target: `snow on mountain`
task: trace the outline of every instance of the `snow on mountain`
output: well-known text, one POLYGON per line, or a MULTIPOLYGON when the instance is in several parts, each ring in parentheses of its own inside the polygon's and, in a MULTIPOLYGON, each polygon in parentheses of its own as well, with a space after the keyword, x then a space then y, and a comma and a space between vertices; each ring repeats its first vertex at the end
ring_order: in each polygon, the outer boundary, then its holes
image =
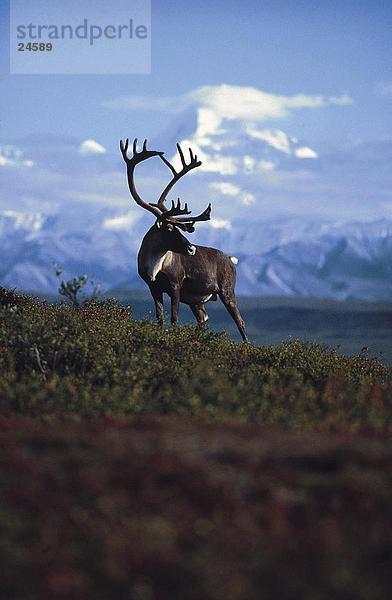
MULTIPOLYGON (((263 221, 279 218, 302 216, 303 220, 336 219, 339 209, 333 196, 326 202, 317 198, 320 191, 318 164, 321 160, 318 149, 309 146, 307 142, 276 126, 244 116, 240 106, 236 112, 225 100, 225 86, 218 87, 214 94, 222 95, 218 100, 214 97, 207 102, 195 102, 182 113, 157 137, 149 141, 149 147, 165 151, 165 155, 177 169, 181 167, 175 144, 179 142, 187 158, 188 148, 192 148, 202 162, 201 168, 194 170, 176 185, 173 191, 173 197, 179 196, 188 201, 188 205, 197 213, 211 201, 213 208, 212 217, 227 222, 227 226, 238 220, 253 222, 254 218, 263 221)), ((170 177, 168 169, 160 171, 163 177, 170 177)), ((348 208, 354 201, 344 203, 346 214, 348 208)), ((322 194, 326 194, 326 186, 322 183, 322 194)), ((356 202, 354 214, 358 215, 358 206, 356 202)), ((325 165, 320 171, 325 172, 325 165)))
MULTIPOLYGON (((285 116, 294 107, 323 105, 327 101, 317 97, 275 97, 245 89, 246 108, 243 95, 237 102, 234 86, 206 86, 187 106, 161 135, 149 141, 149 149, 165 150, 165 156, 179 167, 176 143, 180 141, 185 153, 190 146, 202 161, 202 166, 179 181, 167 199, 181 197, 196 215, 212 202, 212 220, 208 223, 199 223, 192 237, 193 243, 219 248, 238 257, 238 292, 250 295, 294 295, 333 298, 392 299, 392 221, 377 216, 375 201, 366 213, 362 200, 351 195, 344 204, 335 198, 325 156, 306 142, 264 120, 285 116), (324 180, 315 180, 316 172, 325 176, 324 180), (353 213, 359 221, 352 221, 353 213)), ((124 165, 119 152, 90 139, 84 141, 45 135, 19 140, 22 148, 0 147, 0 167, 9 178, 12 196, 7 200, 7 188, 0 182, 0 195, 4 209, 0 211, 0 284, 38 292, 53 292, 59 286, 52 265, 62 266, 64 279, 85 273, 105 289, 146 287, 136 273, 136 256, 143 235, 153 223, 152 216, 138 207, 128 196, 124 165)), ((155 201, 171 176, 170 171, 157 157, 137 167, 137 187, 148 201, 155 201)), ((356 166, 351 179, 356 182, 364 168, 362 162, 360 171, 356 166)), ((335 157, 330 164, 336 165, 344 159, 335 157)), ((366 159, 367 169, 378 162, 366 159)))
MULTIPOLYGON (((224 118, 211 107, 206 107, 195 105, 186 110, 168 130, 153 140, 154 147, 164 148, 169 153, 175 154, 175 146, 178 141, 184 148, 191 147, 203 163, 203 169, 198 171, 198 175, 209 173, 215 173, 219 176, 257 175, 262 176, 278 167, 292 168, 305 163, 309 163, 318 156, 317 152, 300 141, 295 137, 288 134, 279 128, 266 127, 243 118, 224 118)), ((179 165, 178 157, 173 156, 174 161, 179 165)))
POLYGON ((392 300, 392 222, 381 221, 368 224, 364 223, 353 223, 342 226, 332 226, 323 232, 316 228, 313 237, 295 239, 279 244, 265 253, 245 256, 239 271, 239 280, 243 279, 243 293, 261 295, 286 295, 341 299, 392 300))
MULTIPOLYGON (((238 223, 228 228, 224 226, 216 227, 200 226, 194 239, 197 243, 218 247, 239 257, 237 290, 242 295, 288 295, 345 299, 384 300, 392 299, 392 221, 381 220, 370 223, 324 224, 301 224, 292 221, 248 224, 238 223)), ((44 293, 55 292, 59 284, 52 268, 56 263, 64 269, 63 278, 85 273, 105 290, 121 287, 131 289, 146 286, 136 273, 136 256, 142 235, 152 223, 148 215, 133 213, 114 216, 101 211, 94 222, 80 229, 62 228, 61 217, 45 217, 39 214, 22 214, 4 210, 0 215, 0 241, 2 252, 2 263, 0 269, 0 283, 5 286, 44 293)))

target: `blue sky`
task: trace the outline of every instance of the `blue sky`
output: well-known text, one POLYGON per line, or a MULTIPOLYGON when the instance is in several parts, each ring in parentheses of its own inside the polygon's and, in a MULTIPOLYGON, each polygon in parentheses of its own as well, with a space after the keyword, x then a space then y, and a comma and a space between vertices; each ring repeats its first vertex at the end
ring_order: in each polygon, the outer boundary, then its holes
MULTIPOLYGON (((144 75, 40 75, 9 75, 8 29, 9 9, 7 0, 0 0, 0 86, 0 145, 14 145, 21 149, 26 159, 36 161, 31 141, 49 136, 65 136, 81 143, 85 140, 95 140, 108 151, 105 160, 120 165, 117 150, 118 139, 125 136, 156 137, 175 123, 182 108, 187 108, 187 97, 204 86, 238 86, 238 103, 242 102, 241 89, 250 88, 279 97, 323 98, 323 107, 315 109, 304 106, 265 120, 265 127, 282 130, 302 140, 306 147, 317 149, 317 157, 309 169, 325 180, 339 179, 340 189, 334 200, 336 206, 345 202, 345 185, 349 196, 352 192, 350 186, 360 165, 362 184, 372 186, 379 181, 383 190, 382 207, 387 204, 391 177, 385 161, 390 159, 392 143, 392 62, 391 58, 392 4, 384 1, 341 0, 324 2, 305 0, 247 0, 186 3, 182 1, 152 0, 152 73, 144 75), (348 161, 349 179, 336 172, 335 166, 343 158, 348 161), (25 136, 30 138, 31 158, 23 145, 25 136), (112 108, 124 98, 131 98, 130 103, 123 102, 124 109, 112 108), (158 101, 167 98, 166 109, 158 101), (335 102, 331 98, 348 100, 335 102)), ((5 175, 9 183, 2 186, 2 207, 7 200, 7 188, 12 189, 14 172, 10 169, 5 175)), ((29 173, 28 185, 43 179, 42 170, 36 175, 29 173)), ((373 201, 376 194, 370 188, 363 195, 373 201)), ((77 162, 70 160, 78 182, 77 162)), ((49 194, 39 183, 42 194, 49 194)), ((315 186, 313 196, 322 188, 315 186)))
POLYGON ((152 0, 152 75, 89 76, 32 76, 8 75, 8 0, 1 0, 1 135, 9 139, 31 133, 51 132, 86 137, 99 137, 106 145, 114 142, 127 126, 132 130, 136 120, 148 135, 154 134, 161 124, 161 115, 141 112, 132 115, 112 114, 102 108, 104 101, 119 95, 180 95, 202 85, 224 83, 256 87, 272 93, 289 95, 298 93, 336 95, 346 92, 356 101, 350 111, 336 107, 327 114, 311 116, 299 125, 307 136, 315 140, 332 139, 359 141, 391 135, 391 95, 381 95, 379 86, 392 81, 391 39, 392 25, 392 5, 384 1, 338 1, 318 2, 295 0, 200 2, 188 4, 181 1, 152 0))

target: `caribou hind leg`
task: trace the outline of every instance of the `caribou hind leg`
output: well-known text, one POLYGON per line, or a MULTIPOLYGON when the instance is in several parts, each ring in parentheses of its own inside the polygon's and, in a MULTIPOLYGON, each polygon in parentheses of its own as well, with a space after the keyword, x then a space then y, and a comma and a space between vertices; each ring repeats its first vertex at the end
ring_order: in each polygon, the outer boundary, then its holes
POLYGON ((207 323, 208 319, 208 315, 205 309, 202 304, 199 304, 195 305, 190 305, 190 307, 199 325, 203 325, 207 323))
POLYGON ((231 291, 223 291, 219 292, 219 296, 222 302, 231 316, 235 322, 243 340, 244 341, 248 341, 244 321, 241 316, 240 312, 238 308, 235 296, 234 291, 230 290, 231 291))

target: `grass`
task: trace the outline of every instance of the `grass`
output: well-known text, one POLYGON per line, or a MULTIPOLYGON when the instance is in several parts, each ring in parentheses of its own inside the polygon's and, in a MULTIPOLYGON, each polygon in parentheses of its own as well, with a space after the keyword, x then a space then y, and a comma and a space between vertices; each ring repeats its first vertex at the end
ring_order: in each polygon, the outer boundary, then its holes
POLYGON ((353 429, 364 428, 375 431, 386 431, 392 426, 389 405, 392 386, 392 370, 365 356, 345 357, 332 350, 314 344, 292 341, 278 345, 260 347, 232 342, 227 336, 192 326, 178 328, 160 329, 153 321, 133 321, 130 308, 119 306, 114 301, 92 302, 79 309, 65 305, 51 305, 20 296, 15 303, 2 299, 0 335, 0 410, 36 416, 54 413, 76 414, 83 417, 155 413, 216 418, 234 416, 243 420, 256 420, 265 424, 277 424, 292 428, 353 429))
POLYGON ((86 303, 82 308, 50 304, 0 289, 0 559, 2 563, 0 587, 6 600, 67 599, 228 599, 381 600, 388 597, 392 564, 390 519, 392 448, 390 441, 392 370, 360 353, 350 358, 318 345, 294 340, 277 345, 257 346, 232 342, 226 335, 191 326, 161 329, 152 322, 133 320, 131 309, 111 301, 86 303))

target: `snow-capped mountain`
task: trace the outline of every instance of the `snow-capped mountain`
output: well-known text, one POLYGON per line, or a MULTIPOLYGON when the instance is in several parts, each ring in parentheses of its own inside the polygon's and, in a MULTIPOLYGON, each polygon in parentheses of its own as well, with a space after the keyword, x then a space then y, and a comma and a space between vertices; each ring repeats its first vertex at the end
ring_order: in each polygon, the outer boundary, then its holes
MULTIPOLYGON (((380 144, 366 145, 349 152, 325 150, 299 138, 289 127, 277 126, 276 121, 297 108, 326 106, 340 99, 298 96, 273 96, 250 88, 223 85, 202 87, 187 97, 184 112, 175 112, 175 119, 162 134, 149 141, 149 148, 164 151, 167 158, 180 167, 175 143, 180 142, 186 156, 190 146, 202 161, 202 167, 194 170, 177 183, 168 199, 181 197, 196 215, 212 202, 212 220, 198 225, 191 239, 196 244, 212 246, 238 256, 238 292, 250 295, 293 295, 333 298, 392 299, 392 222, 390 218, 390 187, 380 185, 377 168, 389 173, 392 143, 384 141, 379 154, 380 144)), ((92 139, 82 141, 53 135, 36 135, 0 147, 0 247, 1 251, 0 284, 38 292, 53 292, 59 287, 52 265, 63 267, 63 278, 86 274, 105 289, 144 287, 136 272, 136 255, 143 235, 153 222, 151 215, 139 208, 129 196, 123 162, 117 147, 111 149, 92 139)), ((171 176, 169 169, 156 157, 137 167, 137 186, 145 200, 155 201, 171 176)))
MULTIPOLYGON (((392 221, 381 220, 370 223, 324 224, 307 224, 302 226, 296 221, 245 224, 239 223, 230 227, 200 227, 195 239, 197 243, 218 247, 239 257, 237 293, 248 295, 286 295, 319 297, 341 299, 392 300, 392 221)), ((39 214, 24 214, 8 211, 0 214, 0 240, 2 251, 2 262, 0 270, 0 285, 44 293, 54 293, 59 285, 52 265, 60 265, 64 270, 63 277, 86 274, 106 291, 118 287, 132 289, 146 286, 136 273, 136 253, 143 233, 151 223, 148 215, 134 215, 112 216, 101 212, 93 223, 81 230, 63 223, 61 217, 45 217, 39 214)))

